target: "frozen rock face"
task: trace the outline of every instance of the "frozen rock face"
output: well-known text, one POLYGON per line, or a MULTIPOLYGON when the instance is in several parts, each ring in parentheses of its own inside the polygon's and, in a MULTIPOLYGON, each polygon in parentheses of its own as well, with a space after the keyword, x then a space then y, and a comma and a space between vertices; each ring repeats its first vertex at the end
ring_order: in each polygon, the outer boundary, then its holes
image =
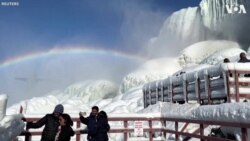
POLYGON ((120 87, 120 93, 124 93, 130 89, 144 84, 148 82, 161 79, 166 78, 170 75, 181 69, 177 59, 175 58, 160 58, 158 59, 154 59, 147 62, 146 62, 136 70, 133 72, 124 77, 120 87))
MULTIPOLYGON (((213 54, 220 51, 224 49, 236 48, 240 50, 240 47, 238 43, 232 41, 218 40, 216 41, 205 41, 196 43, 184 49, 179 57, 179 61, 180 65, 185 66, 187 66, 191 64, 197 64, 201 63, 204 59, 210 56, 211 56, 212 59, 212 54, 213 54)), ((229 55, 225 55, 225 57, 229 57, 230 55, 230 53, 227 54, 229 55)), ((210 61, 209 59, 208 61, 210 61)))
POLYGON ((190 45, 194 43, 206 40, 229 40, 238 42, 246 50, 250 45, 250 36, 248 36, 250 30, 250 26, 248 26, 250 22, 250 0, 202 0, 199 6, 191 8, 182 9, 178 11, 173 13, 165 22, 159 33, 158 37, 155 37, 150 40, 147 46, 148 48, 148 53, 153 56, 171 56, 175 55, 185 47, 190 45), (233 11, 236 8, 240 9, 240 5, 243 5, 246 13, 239 13, 239 11, 233 11), (228 13, 228 10, 232 10, 233 13, 228 13))
POLYGON ((86 81, 77 83, 72 85, 67 88, 66 89, 64 93, 65 93, 71 96, 82 97, 87 101, 91 101, 95 100, 108 98, 113 97, 118 94, 118 86, 113 83, 109 81, 104 80, 100 80, 96 81, 90 80, 91 81, 86 81))
MULTIPOLYGON (((242 17, 247 18, 244 16, 249 16, 249 14, 247 14, 250 2, 247 0, 202 0, 200 4, 200 7, 201 11, 200 11, 204 25, 210 29, 212 29, 217 30, 220 24, 221 23, 225 20, 231 20, 232 23, 234 19, 238 17, 242 17), (236 12, 235 10, 235 6, 238 8, 236 12), (244 8, 240 6, 241 5, 245 6, 244 7, 244 8)), ((240 21, 235 21, 238 22, 240 21)))
POLYGON ((200 11, 202 18, 202 19, 204 26, 208 28, 219 38, 237 41, 241 44, 245 46, 245 50, 249 45, 249 41, 250 37, 248 36, 247 36, 250 30, 250 28, 248 25, 250 21, 250 1, 248 0, 202 0, 200 4, 200 11))
POLYGON ((150 40, 148 46, 150 54, 152 54, 156 56, 162 55, 167 56, 175 54, 183 47, 199 41, 205 40, 208 36, 205 28, 204 28, 200 14, 199 8, 197 7, 190 7, 173 13, 165 22, 162 28, 161 28, 159 36, 150 40))

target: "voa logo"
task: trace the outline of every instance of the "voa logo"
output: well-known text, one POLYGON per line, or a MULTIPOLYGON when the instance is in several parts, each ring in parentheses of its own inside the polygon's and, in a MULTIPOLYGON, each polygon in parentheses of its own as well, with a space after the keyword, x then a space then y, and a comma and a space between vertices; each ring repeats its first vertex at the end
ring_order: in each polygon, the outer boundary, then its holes
POLYGON ((232 5, 227 4, 226 6, 226 10, 228 14, 246 14, 247 13, 244 5, 240 4, 242 5, 234 5, 230 4, 232 5))

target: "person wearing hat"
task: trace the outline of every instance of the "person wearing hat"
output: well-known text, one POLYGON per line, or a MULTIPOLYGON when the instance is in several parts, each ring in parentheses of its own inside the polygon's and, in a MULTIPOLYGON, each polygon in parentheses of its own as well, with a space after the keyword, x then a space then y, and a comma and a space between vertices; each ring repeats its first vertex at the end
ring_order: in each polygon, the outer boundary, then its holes
POLYGON ((58 128, 60 124, 59 123, 59 116, 63 113, 64 109, 63 105, 61 104, 57 104, 52 114, 47 114, 42 118, 36 122, 35 123, 31 122, 28 122, 26 127, 27 129, 32 128, 39 128, 45 125, 45 126, 42 133, 41 140, 42 141, 54 141, 57 133, 58 132, 58 128))

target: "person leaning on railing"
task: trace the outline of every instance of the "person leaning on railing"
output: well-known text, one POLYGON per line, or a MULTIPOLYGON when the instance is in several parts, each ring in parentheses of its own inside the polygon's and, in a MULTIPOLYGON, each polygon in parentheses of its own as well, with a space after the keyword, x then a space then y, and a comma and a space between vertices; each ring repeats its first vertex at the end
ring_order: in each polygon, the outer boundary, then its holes
POLYGON ((27 125, 27 129, 32 128, 39 128, 45 125, 45 129, 44 127, 41 138, 41 141, 55 141, 55 138, 58 131, 59 123, 59 116, 63 113, 64 109, 63 105, 59 104, 55 107, 55 108, 52 114, 48 114, 46 115, 42 118, 36 122, 35 123, 31 122, 28 122, 27 125))

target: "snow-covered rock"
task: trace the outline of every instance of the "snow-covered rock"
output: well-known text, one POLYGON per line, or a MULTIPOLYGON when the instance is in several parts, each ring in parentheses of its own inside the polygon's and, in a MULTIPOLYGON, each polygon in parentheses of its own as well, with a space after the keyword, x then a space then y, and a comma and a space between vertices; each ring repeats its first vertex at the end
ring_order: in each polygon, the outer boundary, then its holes
POLYGON ((22 118, 23 116, 21 115, 12 115, 8 116, 5 116, 0 122, 0 140, 3 141, 11 141, 15 139, 16 139, 17 136, 23 131, 24 127, 24 121, 23 123, 22 118))
POLYGON ((24 122, 22 120, 23 115, 19 114, 10 115, 6 115, 7 96, 8 95, 3 94, 1 95, 0 96, 0 140, 3 141, 11 141, 15 139, 16 139, 17 136, 23 131, 24 127, 24 122))
POLYGON ((120 87, 120 92, 123 93, 132 88, 135 87, 142 85, 148 82, 161 79, 166 78, 170 75, 171 75, 175 72, 181 69, 181 68, 176 58, 159 58, 157 59, 149 60, 149 61, 145 63, 136 70, 133 72, 124 77, 120 87))
POLYGON ((0 96, 0 120, 4 119, 3 118, 6 114, 7 99, 7 95, 3 94, 1 95, 0 96))
POLYGON ((112 82, 104 80, 100 80, 94 81, 95 80, 91 80, 89 81, 79 82, 70 86, 67 88, 66 89, 64 93, 74 97, 84 97, 85 101, 90 101, 102 99, 109 98, 116 96, 118 91, 117 92, 118 88, 117 85, 116 85, 112 82))
MULTIPOLYGON (((224 49, 236 48, 239 49, 240 47, 238 43, 232 41, 220 40, 211 41, 213 40, 209 41, 205 41, 196 43, 184 49, 181 53, 179 57, 179 63, 183 66, 185 66, 191 64, 198 64, 200 63, 206 58, 217 52, 218 52, 224 49)), ((228 54, 230 54, 229 52, 228 54)))
POLYGON ((242 49, 238 48, 230 48, 228 49, 223 49, 219 51, 217 51, 206 58, 202 61, 200 62, 203 64, 210 64, 212 65, 223 62, 224 59, 227 58, 232 62, 238 61, 239 59, 239 54, 242 52, 246 52, 242 49))
POLYGON ((54 91, 45 96, 39 97, 35 97, 31 99, 20 102, 8 108, 7 113, 8 115, 15 114, 19 113, 20 106, 24 108, 23 113, 26 115, 53 113, 54 107, 58 104, 62 104, 64 107, 64 112, 72 114, 77 114, 81 111, 86 111, 84 112, 90 113, 92 106, 97 105, 101 110, 105 110, 108 113, 134 113, 143 108, 143 104, 142 99, 143 95, 142 92, 141 87, 131 89, 126 93, 118 95, 117 86, 110 82, 101 80, 99 81, 86 81, 77 83, 72 85, 68 87, 63 91, 54 91))

